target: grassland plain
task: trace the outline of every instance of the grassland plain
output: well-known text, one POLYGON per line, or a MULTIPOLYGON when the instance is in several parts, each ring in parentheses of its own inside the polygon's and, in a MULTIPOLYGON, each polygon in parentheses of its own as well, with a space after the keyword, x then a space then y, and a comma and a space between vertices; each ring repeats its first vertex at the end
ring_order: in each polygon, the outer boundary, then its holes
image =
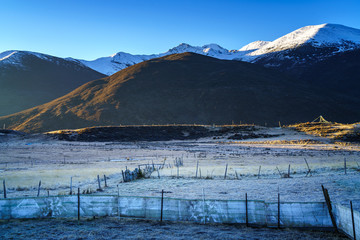
MULTIPOLYGON (((272 128, 256 127, 256 134, 273 135, 273 137, 240 140, 230 139, 233 133, 220 136, 186 140, 127 142, 92 142, 60 141, 40 135, 10 137, 0 142, 0 180, 6 180, 8 197, 36 196, 38 183, 42 181, 40 196, 69 194, 71 176, 74 189, 78 187, 83 191, 88 190, 94 194, 112 194, 144 196, 160 196, 161 189, 167 190, 166 197, 187 198, 203 198, 203 191, 207 199, 243 199, 246 192, 249 199, 271 201, 275 200, 279 191, 282 200, 295 202, 324 201, 320 185, 327 187, 333 202, 347 204, 349 200, 353 200, 355 209, 360 209, 360 171, 360 146, 355 143, 342 144, 331 139, 310 135, 287 128, 272 128), (121 170, 137 168, 140 164, 163 164, 164 168, 154 172, 150 178, 123 183, 121 170), (177 169, 173 162, 180 158, 185 164, 177 169), (98 191, 97 174, 101 179, 102 192, 98 191), (308 162, 311 169, 311 176, 306 174, 308 170, 304 158, 308 162), (108 187, 104 188, 104 175, 106 175, 108 187), (347 170, 345 175, 344 162, 346 158, 347 170), (197 178, 195 178, 197 164, 199 165, 197 178), (290 166, 290 177, 285 177, 290 166), (224 176, 228 164, 226 180, 224 176)), ((184 239, 188 238, 219 239, 291 239, 337 239, 332 233, 302 232, 291 230, 248 229, 237 226, 182 224, 171 223, 161 226, 154 222, 125 220, 121 222, 111 218, 82 222, 79 229, 76 222, 69 220, 51 220, 49 224, 60 225, 51 232, 44 232, 44 238, 55 238, 72 239, 76 237, 89 239, 114 238, 142 238, 146 235, 149 239, 163 238, 184 239), (164 226, 175 235, 161 235, 164 226), (140 236, 133 235, 132 231, 137 225, 140 236), (104 226, 100 230, 96 226, 104 226)), ((42 232, 44 220, 24 221, 1 222, 1 234, 6 238, 13 238, 18 234, 18 238, 34 239, 35 234, 27 228, 42 232)))

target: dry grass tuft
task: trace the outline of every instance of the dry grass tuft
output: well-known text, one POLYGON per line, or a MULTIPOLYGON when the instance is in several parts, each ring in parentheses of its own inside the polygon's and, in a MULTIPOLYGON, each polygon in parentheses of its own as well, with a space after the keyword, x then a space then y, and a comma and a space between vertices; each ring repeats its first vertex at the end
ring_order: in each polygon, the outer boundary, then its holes
MULTIPOLYGON (((336 140, 354 142, 360 142, 360 122, 351 124, 333 123, 325 123, 305 122, 307 123, 302 123, 286 126, 292 128, 298 131, 304 132, 308 134, 323 137, 332 139, 336 140)), ((339 142, 336 143, 339 144, 339 142)))

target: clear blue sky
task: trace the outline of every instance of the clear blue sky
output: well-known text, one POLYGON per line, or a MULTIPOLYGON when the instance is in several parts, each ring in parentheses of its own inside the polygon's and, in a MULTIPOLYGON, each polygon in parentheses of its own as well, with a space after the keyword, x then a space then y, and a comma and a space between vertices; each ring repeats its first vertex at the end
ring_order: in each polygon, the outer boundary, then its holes
POLYGON ((325 23, 336 23, 360 29, 360 0, 279 0, 275 1, 255 0, 206 0, 202 1, 174 0, 85 0, 0 0, 0 52, 7 50, 26 50, 40 52, 62 57, 70 57, 86 59, 90 60, 122 51, 134 54, 147 54, 164 52, 173 47, 183 42, 198 46, 210 43, 216 43, 228 49, 238 49, 254 40, 273 40, 296 29, 304 26, 325 23))

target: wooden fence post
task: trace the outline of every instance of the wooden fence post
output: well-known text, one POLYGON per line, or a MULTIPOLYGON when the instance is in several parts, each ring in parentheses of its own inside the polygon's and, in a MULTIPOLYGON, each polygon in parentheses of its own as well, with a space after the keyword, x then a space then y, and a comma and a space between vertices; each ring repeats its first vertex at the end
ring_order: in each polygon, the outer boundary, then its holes
POLYGON ((259 166, 258 175, 258 180, 260 177, 261 165, 259 166))
POLYGON ((80 221, 80 188, 78 188, 78 221, 80 221))
POLYGON ((72 195, 72 178, 71 176, 70 183, 70 195, 72 195))
POLYGON ((226 164, 225 172, 224 177, 225 180, 227 175, 228 164, 226 164))
POLYGON ((205 195, 204 188, 202 189, 203 195, 203 212, 204 218, 203 219, 203 223, 206 224, 206 220, 205 207, 205 195))
POLYGON ((280 193, 278 193, 278 227, 280 230, 280 193))
POLYGON ((163 204, 164 190, 162 189, 161 204, 161 215, 160 222, 162 222, 163 218, 163 204))
POLYGON ((197 178, 198 172, 199 160, 197 160, 196 170, 196 174, 195 178, 197 178))
POLYGON ((120 201, 119 186, 120 185, 117 185, 117 204, 118 216, 119 220, 121 216, 120 201))
POLYGON ((291 167, 289 163, 288 170, 288 176, 290 179, 290 169, 291 167))
POLYGON ((125 176, 123 170, 122 171, 123 182, 126 182, 125 176))
POLYGON ((321 184, 324 196, 326 202, 330 217, 331 217, 331 219, 333 226, 334 227, 336 232, 338 231, 335 219, 332 212, 332 208, 330 198, 328 192, 328 190, 322 185, 321 184))
POLYGON ((276 169, 277 169, 280 176, 281 179, 282 177, 282 175, 278 167, 276 165, 276 169))
POLYGON ((41 184, 41 180, 39 181, 38 190, 37 197, 39 197, 40 193, 41 184))
POLYGON ((246 212, 246 226, 248 227, 249 226, 248 219, 248 204, 247 193, 245 194, 245 198, 246 212))
POLYGON ((344 158, 344 167, 345 175, 347 175, 347 169, 346 162, 346 158, 344 158))
POLYGON ((100 190, 103 190, 101 188, 99 175, 97 175, 98 185, 98 190, 102 191, 100 190))
POLYGON ((306 178, 310 173, 310 177, 312 175, 311 172, 311 170, 305 157, 304 159, 308 169, 308 171, 306 175, 306 178))
POLYGON ((3 186, 4 198, 6 199, 7 198, 6 189, 6 184, 4 179, 3 181, 3 186))
POLYGON ((350 201, 351 213, 352 220, 353 234, 353 239, 356 240, 356 233, 355 226, 354 217, 353 210, 352 201, 350 201))
POLYGON ((107 187, 107 183, 106 176, 104 173, 104 177, 105 187, 107 187))

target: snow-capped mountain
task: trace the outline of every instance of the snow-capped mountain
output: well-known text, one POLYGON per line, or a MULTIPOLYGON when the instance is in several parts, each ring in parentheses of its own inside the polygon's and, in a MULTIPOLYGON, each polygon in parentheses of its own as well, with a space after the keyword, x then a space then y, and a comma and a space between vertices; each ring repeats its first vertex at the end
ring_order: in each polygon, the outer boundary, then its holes
POLYGON ((7 51, 0 53, 0 63, 2 66, 7 65, 17 66, 19 67, 23 66, 22 59, 26 56, 27 56, 31 55, 41 59, 45 59, 51 61, 53 57, 49 56, 49 55, 33 52, 28 51, 24 51, 10 50, 11 51, 7 51))
POLYGON ((26 51, 17 51, 13 50, 0 53, 0 116, 10 114, 45 103, 56 98, 64 95, 79 86, 93 80, 106 76, 80 63, 44 54, 26 51))
MULTIPOLYGON (((178 53, 191 52, 226 60, 240 60, 259 64, 264 66, 289 71, 307 65, 311 65, 340 53, 360 48, 360 30, 345 26, 336 24, 319 24, 300 28, 273 41, 256 41, 248 44, 237 50, 228 50, 216 44, 209 44, 202 46, 193 46, 183 43, 163 53, 147 55, 133 55, 122 51, 107 57, 102 57, 91 61, 78 59, 68 58, 61 60, 71 63, 75 63, 80 68, 86 66, 96 71, 106 75, 111 75, 123 69, 135 64, 152 59, 178 53)), ((49 55, 32 52, 22 51, 7 51, 0 54, 0 64, 5 64, 19 67, 23 65, 21 60, 24 55, 31 55, 44 60, 57 62, 62 58, 57 58, 49 55)))
POLYGON ((256 41, 252 42, 246 45, 240 49, 238 50, 241 51, 246 51, 257 50, 263 47, 269 43, 271 42, 269 41, 256 41))
POLYGON ((360 44, 360 30, 336 24, 323 24, 319 25, 315 25, 303 27, 292 32, 269 43, 265 44, 255 51, 248 54, 254 56, 264 55, 268 53, 282 51, 299 47, 305 44, 308 44, 314 47, 338 47, 340 51, 352 50, 360 44))
POLYGON ((150 59, 178 53, 191 52, 226 60, 239 60, 257 63, 270 67, 282 67, 282 60, 286 60, 286 68, 306 62, 312 63, 315 60, 323 60, 336 54, 342 52, 355 49, 360 47, 360 30, 336 24, 321 24, 317 25, 303 27, 273 41, 256 41, 248 44, 237 50, 228 50, 216 44, 209 44, 202 46, 193 46, 183 43, 163 53, 148 55, 133 55, 128 53, 120 52, 108 57, 103 57, 92 61, 80 60, 76 60, 87 66, 106 75, 110 75, 127 67, 150 59), (304 46, 308 46, 304 57, 302 52, 294 55, 292 51, 304 46), (294 61, 290 64, 288 59, 294 61))
MULTIPOLYGON (((70 58, 62 58, 34 52, 12 50, 0 53, 0 116, 13 113, 42 104, 68 93, 78 87, 92 80, 105 77, 133 65, 144 61, 169 55, 191 52, 219 59, 248 61, 252 63, 242 63, 244 70, 257 67, 254 64, 276 69, 273 71, 268 71, 267 74, 274 74, 278 71, 286 72, 290 82, 294 83, 298 82, 319 92, 329 95, 332 100, 336 94, 347 97, 343 103, 352 111, 357 112, 353 109, 360 100, 359 93, 360 73, 360 30, 336 24, 323 24, 303 27, 273 41, 255 41, 237 50, 228 50, 216 44, 209 44, 202 46, 193 46, 183 43, 163 53, 147 55, 134 55, 123 52, 91 61, 81 60, 70 58), (357 103, 347 105, 349 100, 357 103)), ((173 72, 166 72, 166 65, 171 65, 172 57, 170 56, 164 68, 152 69, 151 75, 169 73, 167 79, 173 79, 173 72)), ((235 66, 233 71, 239 71, 236 66, 240 63, 233 61, 226 61, 224 65, 235 66)), ((223 61, 206 58, 208 62, 217 62, 222 66, 223 61)), ((197 72, 197 68, 192 68, 191 61, 187 67, 193 69, 190 75, 197 72)), ((205 57, 190 53, 201 62, 205 57)), ((62 109, 50 109, 57 115, 60 110, 66 112, 66 108, 62 109)), ((78 99, 81 105, 85 98, 81 97, 78 99)), ((258 71, 253 71, 248 77, 255 75, 258 71)), ((115 76, 125 74, 122 72, 118 72, 115 76)), ((183 54, 186 60, 188 54, 183 54)), ((125 72, 129 73, 134 67, 125 72)), ((231 72, 228 67, 226 72, 231 72)), ((323 102, 328 105, 328 100, 323 102)), ((31 115, 31 109, 27 112, 31 115)), ((230 80, 225 78, 220 80, 230 80)))
POLYGON ((99 58, 95 60, 91 61, 83 60, 78 60, 74 59, 72 60, 77 61, 94 70, 104 74, 107 75, 112 75, 112 74, 132 65, 154 58, 158 57, 158 55, 132 55, 128 53, 120 52, 116 53, 116 54, 106 57, 99 58))
POLYGON ((161 57, 173 54, 188 52, 191 52, 221 59, 233 60, 234 59, 244 59, 247 52, 234 50, 230 51, 216 44, 208 44, 201 47, 197 46, 192 46, 185 43, 181 43, 181 44, 171 49, 164 53, 148 55, 133 55, 128 53, 120 52, 110 56, 106 57, 99 58, 95 60, 91 61, 83 60, 76 60, 83 64, 97 71, 107 75, 111 75, 125 68, 138 63, 155 58, 161 57))
POLYGON ((41 53, 28 51, 12 50, 10 50, 0 53, 0 67, 11 66, 11 67, 24 68, 28 67, 26 62, 28 59, 30 57, 34 59, 43 60, 48 62, 52 62, 52 63, 65 65, 69 64, 75 66, 79 68, 89 68, 77 61, 74 62, 74 61, 70 59, 66 59, 53 56, 41 53))
POLYGON ((296 30, 265 45, 257 50, 249 53, 247 55, 254 58, 250 58, 251 62, 282 71, 285 71, 298 77, 305 72, 306 72, 309 67, 345 52, 360 49, 360 30, 336 24, 323 24, 319 25, 307 26, 296 30))

